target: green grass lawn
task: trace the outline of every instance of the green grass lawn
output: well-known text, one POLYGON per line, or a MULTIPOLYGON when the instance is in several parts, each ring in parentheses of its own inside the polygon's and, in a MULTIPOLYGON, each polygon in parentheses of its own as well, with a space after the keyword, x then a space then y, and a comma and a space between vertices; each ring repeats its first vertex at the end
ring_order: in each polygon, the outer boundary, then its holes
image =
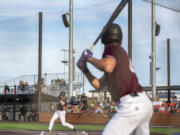
MULTIPOLYGON (((0 123, 0 130, 47 130, 48 128, 48 124, 36 123, 9 123, 4 122, 0 123)), ((151 132, 154 133, 159 133, 171 135, 172 133, 176 133, 179 132, 180 134, 180 128, 151 128, 151 132)), ((102 125, 77 125, 78 130, 103 130, 104 128, 104 126, 102 125)), ((53 126, 53 130, 68 130, 70 129, 63 126, 60 124, 56 124, 53 126)))

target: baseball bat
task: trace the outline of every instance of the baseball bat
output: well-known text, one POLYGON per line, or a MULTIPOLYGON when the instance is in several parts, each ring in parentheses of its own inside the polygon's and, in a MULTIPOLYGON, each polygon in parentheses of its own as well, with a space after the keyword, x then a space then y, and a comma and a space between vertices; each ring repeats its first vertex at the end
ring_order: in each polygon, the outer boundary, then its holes
POLYGON ((106 24, 96 39, 90 47, 90 51, 92 51, 96 44, 104 33, 109 27, 119 14, 122 10, 126 4, 129 0, 122 0, 115 10, 106 24))

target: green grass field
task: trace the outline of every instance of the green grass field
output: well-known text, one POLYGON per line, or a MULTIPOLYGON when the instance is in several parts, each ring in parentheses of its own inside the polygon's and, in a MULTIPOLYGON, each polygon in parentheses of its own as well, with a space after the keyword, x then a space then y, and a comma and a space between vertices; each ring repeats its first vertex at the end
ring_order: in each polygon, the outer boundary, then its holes
MULTIPOLYGON (((4 122, 0 123, 0 130, 47 130, 48 128, 48 124, 31 123, 15 123, 4 122)), ((171 135, 173 133, 180 133, 180 128, 151 128, 151 132, 154 133, 159 133, 171 135)), ((100 125, 77 125, 78 130, 103 130, 104 128, 104 126, 100 125)), ((53 126, 53 130, 69 130, 68 128, 64 127, 60 124, 56 124, 53 126)))

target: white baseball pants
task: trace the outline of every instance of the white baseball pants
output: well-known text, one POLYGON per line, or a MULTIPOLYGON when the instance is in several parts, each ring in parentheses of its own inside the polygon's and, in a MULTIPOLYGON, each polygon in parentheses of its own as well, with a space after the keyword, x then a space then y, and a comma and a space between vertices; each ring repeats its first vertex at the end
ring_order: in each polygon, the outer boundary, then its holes
POLYGON ((102 134, 103 135, 129 135, 132 133, 134 133, 134 135, 148 135, 150 134, 149 127, 150 120, 153 112, 153 109, 152 104, 150 100, 143 91, 142 93, 138 93, 138 96, 132 97, 131 95, 127 95, 121 98, 120 101, 119 107, 116 113, 112 118, 107 124, 102 134))
POLYGON ((65 115, 67 113, 63 110, 64 111, 59 111, 59 110, 55 112, 50 121, 48 130, 51 131, 54 124, 54 122, 58 117, 60 120, 62 125, 72 129, 74 128, 74 126, 70 124, 65 121, 65 115))

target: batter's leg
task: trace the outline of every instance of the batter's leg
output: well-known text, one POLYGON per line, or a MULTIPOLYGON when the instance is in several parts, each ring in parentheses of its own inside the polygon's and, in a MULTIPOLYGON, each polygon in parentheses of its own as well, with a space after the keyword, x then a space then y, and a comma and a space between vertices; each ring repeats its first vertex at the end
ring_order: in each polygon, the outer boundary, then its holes
POLYGON ((135 131, 135 135, 150 135, 150 131, 149 128, 150 130, 149 126, 150 122, 153 112, 153 106, 151 102, 147 96, 144 96, 144 102, 146 102, 146 113, 145 111, 144 116, 146 116, 144 120, 138 125, 135 131))
POLYGON ((59 111, 58 114, 58 116, 61 121, 61 123, 62 125, 67 127, 71 129, 74 129, 74 126, 70 124, 65 121, 65 116, 66 112, 64 111, 59 111))
POLYGON ((53 115, 50 121, 48 130, 51 131, 54 124, 54 122, 58 117, 58 111, 56 111, 53 115))
POLYGON ((149 131, 150 127, 149 126, 151 117, 152 115, 153 110, 152 109, 149 113, 149 115, 146 120, 139 125, 136 129, 135 131, 135 135, 150 135, 150 129, 149 131))

